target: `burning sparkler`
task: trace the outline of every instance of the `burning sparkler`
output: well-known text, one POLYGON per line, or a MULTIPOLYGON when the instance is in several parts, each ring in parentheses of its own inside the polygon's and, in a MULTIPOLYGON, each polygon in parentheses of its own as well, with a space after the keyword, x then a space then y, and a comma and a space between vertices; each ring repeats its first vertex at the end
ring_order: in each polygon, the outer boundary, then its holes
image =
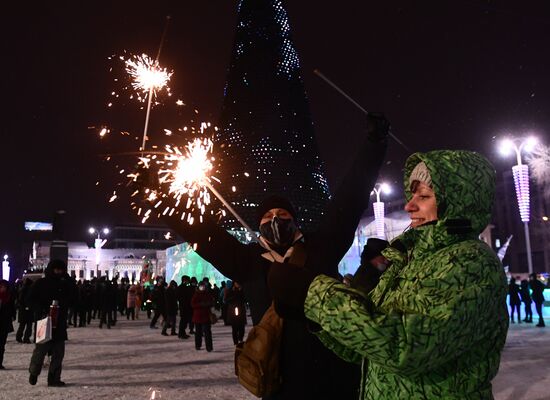
MULTIPOLYGON (((180 219, 190 224, 195 223, 195 217, 199 214, 199 222, 203 222, 203 216, 211 202, 211 193, 219 199, 228 211, 232 213, 247 231, 255 238, 256 234, 212 185, 212 181, 219 181, 212 173, 214 169, 213 144, 212 140, 208 138, 196 138, 183 148, 165 145, 166 152, 163 158, 159 159, 155 155, 141 158, 141 163, 147 168, 153 164, 161 166, 157 172, 160 185, 168 185, 167 195, 159 195, 156 191, 147 189, 145 194, 149 202, 163 215, 173 215, 177 209, 181 215, 180 219), (167 197, 171 198, 170 205, 166 205, 165 201, 167 197)), ((210 127, 210 123, 201 123, 200 134, 210 127)), ((142 222, 148 219, 152 213, 149 209, 143 216, 142 222)), ((137 179, 137 174, 129 174, 130 178, 137 179)), ((137 213, 141 215, 141 208, 137 213)))
POLYGON ((132 86, 138 93, 138 99, 143 102, 149 97, 155 95, 164 88, 170 95, 170 89, 168 86, 168 82, 174 72, 168 72, 167 69, 160 66, 158 61, 151 58, 145 54, 140 55, 135 55, 125 61, 126 69, 127 73, 133 78, 132 86), (140 96, 140 91, 144 95, 140 96))

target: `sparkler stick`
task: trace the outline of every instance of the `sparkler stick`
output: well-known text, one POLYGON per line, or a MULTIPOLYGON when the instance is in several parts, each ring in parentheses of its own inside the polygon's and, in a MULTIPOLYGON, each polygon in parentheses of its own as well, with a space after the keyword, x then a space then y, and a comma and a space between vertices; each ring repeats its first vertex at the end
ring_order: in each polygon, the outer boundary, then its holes
MULTIPOLYGON (((141 150, 144 151, 146 142, 148 126, 149 122, 151 106, 152 102, 152 98, 154 87, 155 86, 151 85, 148 95, 149 97, 147 106, 145 123, 144 128, 141 150)), ((165 37, 167 30, 171 17, 167 15, 165 25, 161 40, 155 61, 155 64, 159 65, 158 64, 165 37)))
MULTIPOLYGON (((165 164, 168 168, 159 170, 160 183, 170 183, 169 193, 178 200, 184 195, 188 196, 187 209, 191 205, 193 197, 198 196, 197 202, 202 215, 204 212, 204 206, 210 203, 207 189, 219 199, 225 207, 238 221, 252 237, 253 240, 258 240, 256 233, 253 230, 213 186, 210 181, 215 178, 209 176, 210 171, 213 169, 212 160, 208 155, 212 150, 213 142, 209 139, 196 139, 187 145, 183 153, 180 149, 167 146, 167 150, 169 154, 165 155, 164 160, 165 164), (169 165, 175 163, 175 166, 169 165)), ((201 125, 201 133, 210 125, 203 123, 201 125)))
MULTIPOLYGON (((315 69, 313 72, 342 95, 359 109, 366 115, 369 115, 369 112, 365 109, 357 102, 339 87, 328 78, 319 70, 315 69)), ((399 144, 406 150, 410 153, 412 152, 403 142, 390 132, 389 135, 399 144)))
POLYGON ((232 207, 223 197, 209 182, 205 182, 205 186, 218 198, 227 209, 239 222, 246 230, 252 237, 252 238, 257 240, 258 238, 256 234, 252 229, 239 215, 232 207))

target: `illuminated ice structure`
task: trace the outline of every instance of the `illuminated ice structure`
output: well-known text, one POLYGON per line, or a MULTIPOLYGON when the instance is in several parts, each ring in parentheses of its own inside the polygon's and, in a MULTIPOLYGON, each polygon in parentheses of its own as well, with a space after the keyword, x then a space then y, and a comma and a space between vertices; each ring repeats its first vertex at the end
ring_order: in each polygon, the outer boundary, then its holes
MULTIPOLYGON (((291 38, 288 16, 281 0, 241 0, 238 6, 238 19, 233 53, 229 68, 218 134, 215 141, 219 152, 221 188, 222 194, 252 228, 257 229, 256 205, 271 193, 287 196, 296 207, 302 228, 306 231, 314 230, 321 217, 329 195, 328 188, 319 156, 309 109, 309 105, 300 73, 299 58, 291 38)), ((236 228, 241 227, 230 214, 224 222, 226 227, 236 228)))
MULTIPOLYGON (((229 280, 209 263, 202 258, 194 251, 193 246, 187 243, 182 243, 166 249, 166 277, 167 281, 173 280, 180 285, 182 276, 186 275, 190 277, 196 277, 199 281, 208 276, 210 284, 216 284, 220 287, 220 281, 229 280)), ((240 241, 244 243, 248 243, 252 240, 249 234, 240 230, 227 230, 240 241)))

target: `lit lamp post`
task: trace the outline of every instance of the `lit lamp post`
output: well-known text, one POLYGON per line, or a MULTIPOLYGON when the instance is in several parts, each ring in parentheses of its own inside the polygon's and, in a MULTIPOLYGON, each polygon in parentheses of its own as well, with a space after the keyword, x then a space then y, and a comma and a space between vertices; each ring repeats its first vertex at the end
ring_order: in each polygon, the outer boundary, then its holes
MULTIPOLYGON (((89 233, 92 234, 97 234, 97 237, 95 238, 94 245, 95 250, 96 272, 96 277, 100 276, 99 275, 100 253, 101 249, 105 244, 107 240, 106 239, 102 239, 100 235, 100 230, 96 230, 95 228, 91 227, 89 229, 89 233)), ((104 228, 102 231, 106 236, 110 232, 108 228, 104 228)))
POLYGON ((2 266, 2 278, 7 281, 9 281, 10 273, 10 269, 9 265, 8 256, 6 253, 3 257, 2 266))
POLYGON ((391 193, 391 187, 386 183, 377 183, 374 188, 371 194, 376 194, 377 201, 373 203, 374 214, 375 218, 375 222, 377 237, 381 239, 385 239, 385 235, 384 218, 385 218, 384 211, 384 203, 380 199, 380 194, 382 193, 387 194, 391 193))
POLYGON ((521 219, 524 224, 525 239, 529 274, 533 272, 531 248, 528 223, 530 219, 530 204, 529 181, 529 172, 528 165, 522 163, 521 154, 524 150, 528 152, 533 150, 537 143, 535 138, 531 137, 523 140, 519 139, 506 139, 501 142, 500 151, 502 155, 507 156, 514 150, 516 154, 517 161, 517 165, 512 167, 514 181, 519 210, 521 219))

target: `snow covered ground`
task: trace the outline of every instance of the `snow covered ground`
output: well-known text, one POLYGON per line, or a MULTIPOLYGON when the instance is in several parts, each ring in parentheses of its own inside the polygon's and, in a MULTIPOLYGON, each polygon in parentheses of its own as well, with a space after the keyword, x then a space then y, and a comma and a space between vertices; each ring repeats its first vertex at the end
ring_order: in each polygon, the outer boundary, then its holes
MULTIPOLYGON (((47 370, 43 370, 36 386, 29 386, 27 371, 31 353, 34 346, 16 343, 13 333, 9 335, 4 363, 7 370, 0 372, 0 399, 20 400, 33 399, 47 400, 52 399, 151 399, 155 390, 155 399, 256 399, 237 383, 233 368, 233 347, 230 328, 220 323, 213 326, 214 352, 195 351, 193 339, 181 340, 174 336, 160 336, 160 330, 151 330, 146 319, 131 321, 119 319, 118 325, 109 330, 98 328, 95 320, 89 328, 70 328, 62 378, 69 385, 64 388, 48 388, 46 384, 47 370)), ((496 400, 537 400, 550 399, 550 328, 537 328, 531 325, 512 325, 498 376, 494 382, 494 392, 496 400)))

